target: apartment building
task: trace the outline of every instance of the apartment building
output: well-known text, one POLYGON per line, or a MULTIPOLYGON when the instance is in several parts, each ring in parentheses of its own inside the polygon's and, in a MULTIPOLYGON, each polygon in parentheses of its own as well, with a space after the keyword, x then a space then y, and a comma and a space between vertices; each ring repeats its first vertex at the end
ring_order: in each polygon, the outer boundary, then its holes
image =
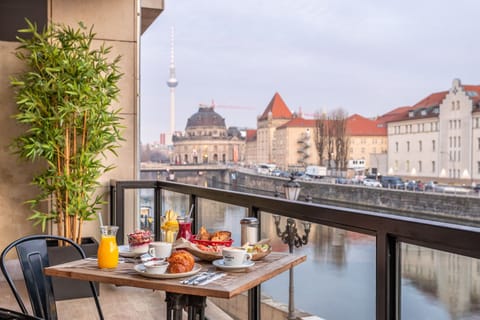
POLYGON ((463 85, 459 79, 454 79, 451 87, 448 91, 444 91, 431 94, 410 108, 402 108, 395 118, 388 121, 388 173, 403 176, 420 177, 424 179, 441 179, 468 184, 480 179, 480 86, 474 85, 463 85))

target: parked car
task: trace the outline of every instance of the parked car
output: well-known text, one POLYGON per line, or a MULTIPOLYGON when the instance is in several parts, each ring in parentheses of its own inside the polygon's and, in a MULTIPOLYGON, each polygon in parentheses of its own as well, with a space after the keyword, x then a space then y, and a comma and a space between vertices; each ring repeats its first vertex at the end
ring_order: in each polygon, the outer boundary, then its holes
POLYGON ((439 190, 438 182, 436 181, 430 181, 425 184, 425 191, 439 191, 438 188, 439 190))
POLYGON ((423 191, 423 184, 421 182, 417 182, 413 180, 408 182, 407 182, 405 187, 406 187, 407 190, 414 191, 423 191))
POLYGON ((480 191, 480 184, 476 184, 473 188, 474 192, 479 193, 480 191))
POLYGON ((405 184, 400 177, 394 176, 382 176, 380 181, 382 185, 384 188, 399 189, 405 189, 405 184))
POLYGON ((338 177, 335 179, 335 183, 338 184, 348 184, 351 182, 347 179, 342 177, 338 177))
POLYGON ((363 180, 363 185, 371 187, 382 187, 382 184, 378 181, 374 179, 370 179, 368 178, 363 180))

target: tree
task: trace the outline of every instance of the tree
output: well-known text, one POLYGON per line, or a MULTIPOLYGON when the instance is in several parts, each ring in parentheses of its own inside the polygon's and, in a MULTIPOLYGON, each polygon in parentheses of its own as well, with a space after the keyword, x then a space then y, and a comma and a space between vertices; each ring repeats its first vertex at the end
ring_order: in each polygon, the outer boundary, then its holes
POLYGON ((10 80, 15 90, 18 113, 14 116, 18 123, 25 127, 25 131, 13 141, 14 152, 22 159, 45 162, 46 166, 45 170, 35 175, 32 182, 41 189, 37 197, 28 201, 33 211, 29 219, 38 224, 45 230, 47 222, 53 220, 57 225, 58 234, 70 238, 79 243, 81 239, 83 221, 95 219, 97 209, 105 203, 102 194, 96 194, 100 176, 114 167, 103 163, 108 152, 115 155, 121 139, 119 110, 111 110, 110 105, 118 97, 119 89, 117 84, 121 76, 118 67, 120 57, 115 57, 112 62, 106 60, 112 48, 103 45, 96 49, 90 49, 95 35, 92 28, 88 31, 81 22, 77 30, 65 25, 53 24, 41 32, 37 32, 37 26, 27 21, 28 28, 18 31, 26 37, 17 37, 21 44, 17 49, 16 56, 27 65, 28 70, 10 80), (41 202, 52 201, 52 208, 47 211, 42 209, 41 202))
POLYGON ((347 122, 348 114, 343 109, 339 108, 328 113, 316 114, 315 129, 315 136, 314 138, 319 158, 319 164, 323 165, 325 161, 328 169, 332 169, 332 163, 337 170, 345 171, 347 169, 348 157, 348 150, 349 140, 347 134, 347 122))

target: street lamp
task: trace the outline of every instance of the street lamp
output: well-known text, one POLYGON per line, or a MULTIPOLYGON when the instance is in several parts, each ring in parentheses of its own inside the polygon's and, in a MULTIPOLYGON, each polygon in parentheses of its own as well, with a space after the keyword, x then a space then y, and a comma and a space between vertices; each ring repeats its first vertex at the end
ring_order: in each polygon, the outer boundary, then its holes
POLYGON ((300 184, 296 181, 294 176, 293 173, 290 176, 290 181, 289 181, 283 185, 285 194, 285 197, 289 200, 297 201, 295 200, 297 200, 300 193, 301 188, 300 184))
MULTIPOLYGON (((276 228, 276 234, 281 239, 284 244, 288 244, 289 248, 289 253, 292 254, 294 246, 298 248, 308 243, 308 236, 310 231, 311 225, 309 222, 303 222, 304 230, 304 235, 302 236, 298 235, 295 219, 291 218, 287 218, 287 221, 284 232, 280 228, 281 217, 278 215, 273 215, 276 228)), ((292 174, 289 181, 283 185, 286 199, 296 201, 300 193, 301 185, 295 181, 294 175, 292 174)), ((288 320, 292 320, 296 319, 295 315, 294 296, 294 279, 293 268, 289 268, 289 293, 288 320)))

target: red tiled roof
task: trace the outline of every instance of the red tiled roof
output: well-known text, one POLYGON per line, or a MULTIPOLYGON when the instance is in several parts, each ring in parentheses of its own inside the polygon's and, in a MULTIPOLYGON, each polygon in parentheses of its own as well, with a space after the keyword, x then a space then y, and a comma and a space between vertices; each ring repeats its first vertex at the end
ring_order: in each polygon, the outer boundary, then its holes
POLYGON ((246 142, 255 141, 257 137, 257 130, 253 129, 247 129, 246 132, 246 142))
POLYGON ((471 91, 475 92, 478 94, 475 96, 469 96, 473 101, 475 103, 479 101, 480 101, 480 86, 468 85, 464 85, 463 88, 466 92, 471 91))
POLYGON ((272 119, 288 119, 292 118, 292 113, 285 103, 277 91, 273 97, 263 113, 258 119, 259 120, 264 120, 268 119, 268 115, 271 111, 272 115, 272 119))
POLYGON ((429 107, 438 106, 441 104, 445 97, 448 93, 448 91, 444 91, 440 92, 434 93, 428 96, 413 106, 412 109, 428 108, 429 107))
POLYGON ((387 131, 386 126, 383 125, 384 123, 377 120, 372 120, 364 117, 357 114, 355 114, 347 118, 347 134, 350 136, 387 136, 387 131))
POLYGON ((315 119, 306 119, 299 117, 297 117, 280 126, 276 129, 281 129, 291 127, 303 127, 314 128, 315 126, 315 119))
POLYGON ((383 115, 378 117, 376 120, 380 122, 385 124, 392 121, 396 121, 405 117, 406 116, 404 115, 409 113, 407 112, 413 108, 410 106, 402 106, 404 107, 399 107, 383 115))

